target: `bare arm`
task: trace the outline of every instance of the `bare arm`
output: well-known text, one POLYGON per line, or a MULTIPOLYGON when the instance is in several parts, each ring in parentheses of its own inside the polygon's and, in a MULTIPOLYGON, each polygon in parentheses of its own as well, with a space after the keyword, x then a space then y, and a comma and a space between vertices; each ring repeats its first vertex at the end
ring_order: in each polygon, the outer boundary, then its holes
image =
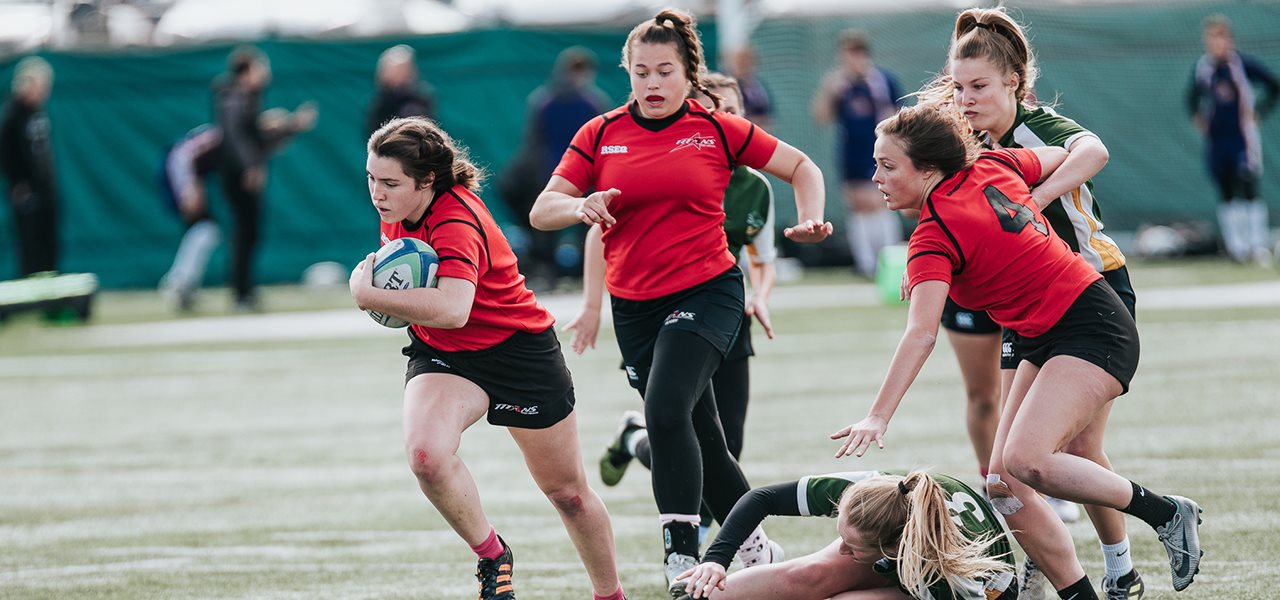
POLYGON ((813 243, 821 241, 832 233, 832 224, 823 220, 825 205, 825 186, 822 173, 815 163, 803 152, 779 140, 778 145, 769 161, 762 170, 792 185, 797 209, 797 225, 786 229, 783 234, 794 241, 813 243))
POLYGON ((1068 155, 1068 151, 1060 147, 1052 146, 1047 147, 1039 147, 1030 149, 1037 157, 1041 164, 1042 169, 1039 182, 1044 182, 1048 180, 1065 161, 1068 155))
POLYGON ((941 281, 924 281, 912 288, 907 326, 894 354, 888 372, 872 405, 864 419, 831 435, 831 439, 849 438, 836 453, 837 458, 854 454, 861 456, 874 443, 883 449, 883 437, 889 422, 935 345, 941 315, 950 285, 941 281))
POLYGON ((538 196, 530 213, 530 223, 534 228, 545 231, 552 231, 566 228, 580 222, 589 225, 598 224, 610 226, 616 224, 616 219, 608 212, 608 204, 622 192, 614 188, 595 192, 584 198, 581 190, 567 180, 557 175, 553 175, 542 193, 538 196))
POLYGON ((468 321, 475 295, 476 285, 467 280, 450 277, 439 277, 436 288, 417 288, 406 290, 387 290, 372 286, 372 273, 375 254, 371 254, 353 270, 349 283, 352 295, 359 308, 389 314, 423 326, 440 329, 456 329, 464 326, 468 321))
MULTIPOLYGON (((1067 148, 1068 154, 1063 162, 1033 190, 1032 196, 1038 208, 1042 210, 1056 199, 1077 189, 1101 170, 1109 161, 1109 152, 1101 140, 1094 136, 1085 136, 1077 139, 1067 148)), ((1041 158, 1042 165, 1045 160, 1041 158)))
POLYGON ((602 300, 604 290, 605 264, 603 252, 602 231, 600 226, 594 226, 589 229, 584 243, 583 266, 583 305, 578 315, 564 328, 574 331, 571 347, 575 353, 582 354, 586 349, 595 347, 601 318, 602 300))

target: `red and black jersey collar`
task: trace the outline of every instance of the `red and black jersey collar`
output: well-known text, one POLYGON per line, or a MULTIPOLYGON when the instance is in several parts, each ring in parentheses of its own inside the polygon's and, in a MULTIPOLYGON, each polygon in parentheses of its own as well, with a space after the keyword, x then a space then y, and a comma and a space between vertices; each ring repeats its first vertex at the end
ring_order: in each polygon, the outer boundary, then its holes
POLYGON ((654 132, 659 132, 674 123, 689 112, 689 101, 685 100, 681 105, 679 109, 670 115, 659 119, 653 119, 645 117, 641 114, 638 108, 638 101, 632 101, 628 106, 628 110, 636 123, 644 129, 654 132))

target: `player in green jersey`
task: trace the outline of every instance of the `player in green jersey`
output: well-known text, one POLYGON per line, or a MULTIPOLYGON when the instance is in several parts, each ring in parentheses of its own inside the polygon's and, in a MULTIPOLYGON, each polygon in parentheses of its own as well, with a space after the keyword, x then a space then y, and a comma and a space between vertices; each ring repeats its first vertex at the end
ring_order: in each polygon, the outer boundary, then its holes
POLYGON ((689 597, 719 600, 767 599, 771 600, 897 598, 987 600, 1016 598, 1017 589, 1010 538, 985 498, 955 478, 918 471, 863 471, 814 476, 752 490, 738 501, 700 565, 687 574, 689 597), (733 548, 768 515, 837 517, 838 539, 812 555, 725 576, 733 548))

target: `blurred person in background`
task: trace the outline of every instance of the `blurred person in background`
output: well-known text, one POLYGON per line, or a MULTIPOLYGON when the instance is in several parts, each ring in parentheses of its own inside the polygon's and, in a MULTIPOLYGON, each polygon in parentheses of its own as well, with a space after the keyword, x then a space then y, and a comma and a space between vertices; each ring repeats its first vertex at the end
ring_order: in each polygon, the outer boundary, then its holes
POLYGON ((595 84, 598 70, 596 55, 586 47, 574 46, 563 50, 558 56, 549 79, 530 94, 527 101, 527 118, 523 143, 517 155, 500 176, 500 193, 518 218, 529 237, 525 246, 526 269, 534 280, 534 286, 554 290, 562 277, 575 277, 581 264, 585 227, 574 227, 564 231, 540 231, 529 226, 528 216, 534 202, 568 147, 574 135, 583 124, 612 107, 614 101, 595 84))
POLYGON ((1212 15, 1204 20, 1202 35, 1206 53, 1196 62, 1188 95, 1188 103, 1196 128, 1205 136, 1207 167, 1221 194, 1218 217, 1223 244, 1229 256, 1238 263, 1253 260, 1264 267, 1272 264, 1269 217, 1267 204, 1258 195, 1263 163, 1259 121, 1275 107, 1280 95, 1280 80, 1258 60, 1237 52, 1231 22, 1223 15, 1212 15), (1254 85, 1261 87, 1262 95, 1255 94, 1254 85))
POLYGON ((400 44, 387 49, 381 53, 377 62, 375 77, 376 81, 376 90, 368 108, 365 129, 370 134, 392 118, 420 116, 436 119, 436 100, 434 90, 430 84, 421 80, 416 63, 416 51, 408 45, 400 44))
MULTIPOLYGON (((216 81, 214 103, 216 124, 222 133, 218 162, 221 184, 233 217, 233 244, 231 254, 231 280, 237 309, 243 311, 257 310, 259 306, 252 269, 261 230, 262 198, 267 176, 266 165, 271 143, 260 118, 262 95, 272 76, 269 60, 259 49, 243 46, 233 51, 228 60, 228 72, 216 81)), ((303 103, 296 112, 297 126, 310 129, 317 113, 311 103, 303 103)))
POLYGON ((892 115, 900 105, 900 91, 893 75, 873 64, 870 43, 863 31, 848 30, 840 35, 838 56, 839 66, 826 76, 812 102, 811 113, 819 124, 836 123, 839 143, 837 154, 841 169, 844 197, 847 206, 846 233, 856 272, 867 277, 874 277, 881 248, 902 242, 902 226, 899 217, 887 209, 882 196, 871 181, 874 165, 872 150, 875 140, 874 129, 880 121, 892 115))
MULTIPOLYGON (((203 124, 193 129, 165 150, 160 177, 161 195, 166 206, 181 218, 186 228, 172 265, 160 281, 160 289, 179 310, 184 312, 192 309, 210 257, 221 238, 220 228, 214 219, 207 200, 205 177, 217 169, 223 137, 221 129, 213 124, 203 124)), ((269 153, 277 152, 296 135, 310 129, 314 125, 316 110, 309 105, 304 105, 294 112, 278 108, 265 111, 258 117, 258 126, 263 133, 266 148, 269 153)))
POLYGON ((12 96, 4 111, 3 121, 0 125, 0 166, 7 184, 7 200, 13 216, 19 277, 24 277, 40 272, 57 270, 60 250, 59 233, 59 217, 50 121, 44 107, 51 93, 54 72, 47 61, 38 57, 27 57, 16 65, 12 83, 12 96))
POLYGON ((766 130, 770 130, 773 125, 773 105, 770 91, 756 75, 758 57, 753 48, 747 46, 734 51, 729 58, 730 73, 736 80, 741 91, 743 116, 766 130))

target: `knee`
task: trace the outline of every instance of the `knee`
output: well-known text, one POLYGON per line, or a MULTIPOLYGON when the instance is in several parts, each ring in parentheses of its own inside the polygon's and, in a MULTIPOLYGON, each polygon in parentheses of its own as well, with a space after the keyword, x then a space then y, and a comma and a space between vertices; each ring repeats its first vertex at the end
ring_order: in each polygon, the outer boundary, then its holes
POLYGON ((689 412, 669 409, 650 409, 657 403, 651 402, 646 402, 645 420, 647 428, 651 437, 662 437, 685 428, 692 428, 692 416, 689 412))
POLYGON ((1006 447, 1002 457, 1005 471, 1014 478, 1033 488, 1039 488, 1045 480, 1044 466, 1045 462, 1040 454, 1030 449, 1011 444, 1006 447))
POLYGON ((967 405, 969 410, 972 414, 984 417, 989 417, 997 414, 999 403, 999 392, 984 388, 966 388, 967 405))
POLYGON ((439 482, 445 475, 447 464, 455 458, 454 454, 443 449, 438 449, 426 444, 407 444, 406 448, 410 469, 417 479, 425 485, 431 486, 439 482))
POLYGON ((584 483, 580 485, 576 484, 560 486, 550 489, 544 490, 545 495, 559 513, 570 518, 585 514, 587 505, 591 498, 592 491, 584 483))

